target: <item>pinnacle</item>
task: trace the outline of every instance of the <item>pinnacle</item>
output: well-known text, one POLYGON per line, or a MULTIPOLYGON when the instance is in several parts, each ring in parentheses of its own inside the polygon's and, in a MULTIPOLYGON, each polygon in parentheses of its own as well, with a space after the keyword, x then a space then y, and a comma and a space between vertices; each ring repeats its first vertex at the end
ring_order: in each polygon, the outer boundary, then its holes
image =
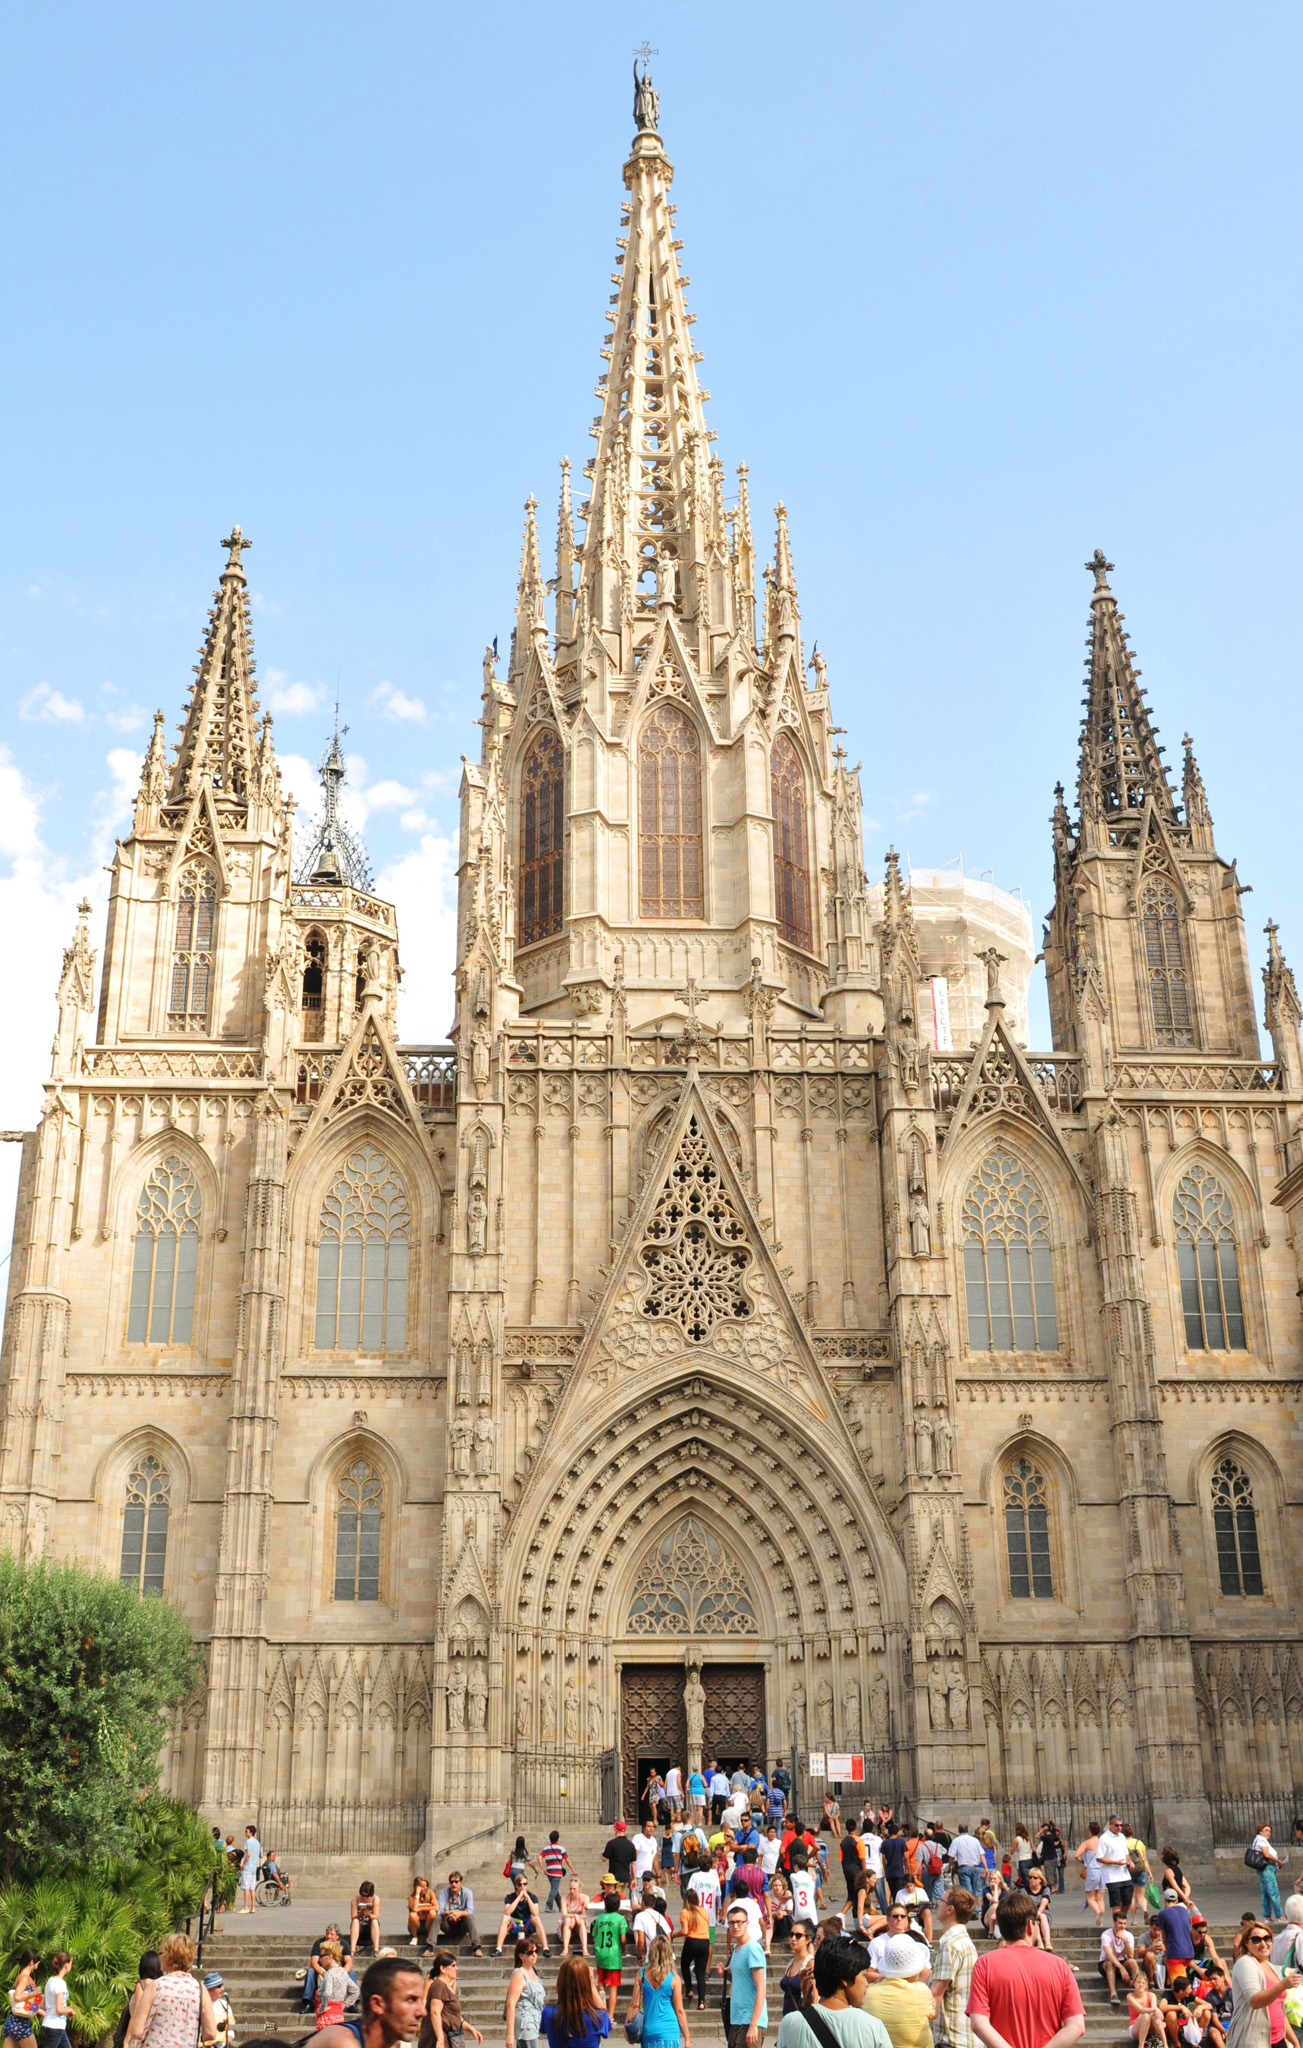
POLYGON ((190 694, 167 798, 169 805, 183 804, 192 798, 206 779, 217 801, 241 805, 249 801, 254 725, 258 711, 253 682, 255 666, 242 553, 251 545, 237 524, 221 544, 228 552, 190 694))
POLYGON ((1178 823, 1175 800, 1162 762, 1163 753, 1130 652, 1107 576, 1113 566, 1099 549, 1085 566, 1095 576, 1089 641, 1089 679, 1082 730, 1079 772, 1079 802, 1082 816, 1137 818, 1150 798, 1169 826, 1178 823))

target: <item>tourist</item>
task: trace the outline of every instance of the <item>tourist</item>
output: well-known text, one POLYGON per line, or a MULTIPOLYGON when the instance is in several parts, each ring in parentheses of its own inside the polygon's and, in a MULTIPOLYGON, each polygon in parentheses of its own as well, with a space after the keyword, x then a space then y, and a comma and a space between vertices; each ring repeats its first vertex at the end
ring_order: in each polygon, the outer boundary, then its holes
POLYGON ((1038 1915, 1033 1923, 1034 1935, 1037 1945, 1048 1951, 1053 1951, 1051 1924, 1051 1895, 1042 1870, 1034 1865, 1029 1869, 1024 1889, 1027 1896, 1035 1902, 1038 1915))
POLYGON ((574 1867, 565 1848, 561 1843, 559 1831, 554 1829, 550 1832, 547 1845, 540 1851, 536 1863, 541 1875, 546 1876, 549 1886, 548 1896, 544 1908, 546 1912, 558 1911, 562 1878, 567 1869, 574 1873, 574 1867))
MULTIPOLYGON (((1284 1902, 1284 1928, 1274 1937, 1271 1960, 1277 1968, 1287 1967, 1298 1968, 1303 1960, 1303 1895, 1292 1893, 1284 1902)), ((1198 1927, 1198 1917, 1192 1914, 1192 1923, 1198 1927)))
POLYGON ((705 1821, 707 1804, 707 1785, 706 1778, 700 1767, 690 1769, 688 1781, 688 1797, 691 1816, 694 1822, 701 1823, 705 1821))
POLYGON ((380 1902, 373 1882, 368 1880, 361 1883, 351 1906, 350 1947, 352 1954, 356 1957, 362 1945, 363 1936, 374 1956, 378 1958, 382 1944, 380 1921, 380 1902))
POLYGON ((930 1896, 925 1887, 915 1879, 908 1879, 897 1892, 894 1901, 895 1905, 905 1907, 909 1915, 910 1930, 919 1939, 930 1947, 933 1933, 930 1896))
POLYGON ((143 1953, 138 1964, 138 1979, 128 2001, 128 2019, 134 2011, 142 1987, 146 1982, 156 1982, 162 1973, 158 1950, 151 1950, 143 1953))
POLYGON ((73 1959, 68 1952, 60 1950, 52 1954, 49 1967, 50 1971, 43 1988, 41 2012, 42 2016, 41 2048, 67 2048, 67 2022, 74 2012, 68 1996, 67 1973, 73 1959))
POLYGON ((1270 2008, 1301 1981, 1292 1969, 1276 1975, 1269 1963, 1273 1938, 1270 1927, 1259 1921, 1250 1928, 1245 1939, 1244 1952, 1234 1966, 1231 1982, 1233 2004, 1227 2032, 1228 2048, 1269 2048, 1273 2035, 1270 2008))
POLYGON ((44 2007, 35 1979, 36 1968, 40 1960, 39 1953, 26 1947, 19 1953, 17 1973, 9 1995, 9 2011, 4 2022, 3 2033, 6 2044, 33 2040, 33 2017, 44 2007))
POLYGON ((639 1887, 648 1875, 661 1876, 661 1869, 654 1823, 649 1817, 631 1840, 634 1853, 634 1882, 639 1887))
MULTIPOLYGON (((1191 1910, 1192 1939, 1196 1971, 1204 1975, 1209 1967, 1220 1965, 1221 1960, 1204 1916, 1196 1910, 1191 1910)), ((1272 1960, 1276 1963, 1286 1962, 1291 1967, 1298 1967, 1297 1958, 1277 1957, 1274 1942, 1272 1960)), ((1287 1933, 1287 1938, 1298 1930, 1289 1929, 1287 1933)), ((1303 1907, 1303 1899, 1298 1902, 1303 1907)))
POLYGON ((782 2018, 812 2003, 815 1993, 815 1983, 813 1971, 815 1945, 807 1925, 793 1925, 789 1939, 790 1966, 778 1982, 783 2001, 782 2018))
POLYGON ((761 1944, 748 1937, 748 1917, 743 1905, 734 1905, 729 1911, 727 1924, 731 1947, 727 1963, 729 1985, 725 2009, 725 2028, 727 2048, 756 2048, 767 2025, 766 1984, 766 1958, 761 1944))
POLYGON ((459 1870, 450 1871, 448 1884, 440 1888, 437 1897, 439 1917, 439 1939, 445 1942, 470 1941, 470 1954, 477 1955, 483 1953, 475 1919, 474 1895, 471 1887, 465 1884, 459 1870))
POLYGON ((1130 1874, 1127 1839, 1118 1816, 1109 1817, 1108 1826, 1099 1837, 1095 1853, 1095 1862, 1106 1891, 1109 1910, 1119 1905, 1130 1911, 1134 1889, 1130 1874))
POLYGON ((1036 1853, 1041 1866, 1045 1873, 1048 1888, 1062 1893, 1065 1889, 1066 1849, 1061 1835, 1053 1821, 1047 1818, 1042 1823, 1036 1836, 1036 1853))
POLYGON ((1075 1975, 1064 1960, 1034 1946, 1033 1925, 1037 1910, 1035 1902, 1026 1894, 1011 1890, 1000 1901, 996 1920, 1004 1946, 1001 1950, 982 1953, 974 1967, 967 2010, 974 2035, 984 2048, 1054 2048, 1070 2048, 1085 2032, 1085 2016, 1075 1975))
POLYGON ((256 1892, 262 1855, 262 1848, 257 1836, 256 1826, 246 1825, 244 1842, 240 1851, 239 1869, 240 1873, 241 1914, 256 1912, 256 1892))
POLYGON ((1026 1880, 1033 1862, 1033 1850, 1029 1831, 1024 1822, 1016 1822, 1014 1832, 1014 1838, 1010 1851, 1010 1875, 1013 1883, 1026 1890, 1026 1880))
POLYGON ((1154 1991, 1147 1979, 1142 1977, 1133 1983, 1127 1994, 1128 2031, 1137 2048, 1145 2048, 1151 2038, 1156 2042, 1164 2031, 1162 2014, 1154 1991))
POLYGON ((778 2040, 782 2048, 812 2048, 816 2041, 824 2048, 891 2048, 891 2037, 880 2020, 866 2009, 866 1997, 870 1984, 867 1952, 861 1942, 834 1936, 821 1943, 813 1959, 812 1976, 819 2003, 802 2002, 780 2021, 778 2040))
POLYGON ((319 2033, 342 2023, 350 1984, 348 1972, 343 1966, 341 1945, 337 1939, 324 1942, 319 1952, 315 1999, 316 2029, 319 2033))
POLYGON ((526 1935, 517 1940, 514 1953, 514 1967, 508 1983, 504 2013, 505 2027, 505 2048, 536 2048, 540 2035, 546 1992, 537 1970, 538 1944, 532 1935, 526 1935))
POLYGON ((273 1885, 277 1891, 288 1894, 291 1888, 289 1881, 281 1870, 277 1852, 268 1849, 263 1862, 263 1879, 273 1885))
POLYGON ((1098 1863, 1097 1854, 1100 1838, 1100 1831, 1096 1823, 1091 1822, 1083 1839, 1074 1852, 1074 1858, 1082 1867, 1085 1889, 1085 1902, 1088 1909, 1095 1913, 1096 1928, 1104 1928, 1108 1902, 1105 1878, 1098 1863))
POLYGON ((977 1831, 977 1838, 982 1846, 984 1863, 988 1871, 996 1871, 999 1865, 999 1845, 988 1817, 980 1821, 977 1831))
MULTIPOLYGON (((621 1980, 623 1949, 628 1936, 628 1924, 621 1908, 619 1894, 612 1880, 604 1885, 601 1908, 592 1923, 591 1936, 598 1983, 605 1996, 607 2012, 613 2017, 621 1980)), ((558 1973, 558 1989, 562 1981, 558 1973)))
POLYGON ((903 1904, 893 1904, 889 1909, 882 1928, 868 1943, 871 1968, 882 1975, 882 1962, 889 1940, 902 1937, 914 1940, 919 1952, 918 1970, 930 1966, 930 1950, 920 1933, 913 1932, 909 1908, 903 1904))
POLYGON ((1188 1906, 1192 1905, 1191 1890, 1181 1867, 1179 1849, 1168 1847, 1162 1850, 1161 1886, 1164 1890, 1169 1887, 1175 1890, 1182 1902, 1188 1906))
POLYGON ((219 1973, 211 1972, 204 1977, 204 1985, 210 1994, 216 2027, 216 2048, 236 2048, 236 2027, 233 2009, 222 1979, 219 1973))
POLYGON ((668 1928, 653 1939, 642 1965, 635 1975, 630 2005, 626 2017, 626 2027, 635 2013, 642 2012, 642 2048, 691 2048, 690 2032, 685 2010, 680 1978, 675 1971, 672 1945, 668 1928))
POLYGON ((1128 1850, 1128 1873, 1133 1886, 1132 1910, 1138 1924, 1143 1921, 1148 1908, 1147 1888, 1154 1880, 1148 1856, 1147 1845, 1128 1821, 1123 1821, 1122 1828, 1128 1850))
POLYGON ((689 1893, 684 1900, 680 1913, 677 1933, 682 1942, 680 1958, 685 1992, 690 1995, 695 1978, 697 2010, 704 2009, 714 1924, 705 1905, 695 1894, 689 1893))
MULTIPOLYGON (((328 1923, 324 1933, 315 1940, 311 1947, 309 1963, 304 1973, 303 1990, 303 2008, 305 2012, 315 2012, 317 2008, 317 1981, 322 1954, 328 1943, 340 1943, 340 1932, 336 1923, 328 1923)), ((341 1957, 346 1971, 352 1971, 352 1958, 351 1954, 341 1957)))
POLYGON ((1121 2003, 1118 1993, 1119 1982, 1130 1987, 1139 1981, 1141 1970, 1136 1960, 1134 1936, 1128 1930, 1126 1912, 1120 1908, 1113 1911, 1111 1926, 1101 1932, 1097 1971, 1107 1985, 1110 2005, 1117 2006, 1121 2003))
MULTIPOLYGON (((422 2048, 434 2048, 435 2036, 428 2013, 421 2017, 426 1988, 417 1961, 393 1956, 377 1958, 366 1971, 361 1984, 359 2017, 352 2021, 346 2021, 320 2035, 314 2048, 390 2048, 419 2039, 422 2048)), ((434 1964, 437 1969, 440 1952, 436 1952, 434 1964)))
POLYGON ((638 1961, 644 1963, 655 1941, 663 1936, 668 1939, 672 1936, 671 1923, 655 1902, 658 1898, 664 1903, 664 1895, 652 1889, 653 1881, 649 1878, 644 1886, 641 1906, 631 1922, 638 1961))
POLYGON ((665 1783, 658 1769, 653 1766, 643 1787, 640 1802, 645 1811, 646 1816, 654 1825, 661 1817, 662 1807, 668 1812, 665 1783))
POLYGON ((503 1876, 513 1883, 519 1874, 528 1874, 532 1860, 529 1855, 523 1834, 518 1836, 503 1868, 503 1876))
POLYGON ((1194 1951, 1190 1911, 1181 1901, 1174 1887, 1168 1887, 1163 1894, 1163 1907, 1155 1917, 1163 1937, 1168 1985, 1178 1996, 1182 1994, 1186 1977, 1194 1960, 1194 1951))
POLYGON ((781 1794, 784 1801, 784 1812, 792 1791, 792 1780, 783 1760, 780 1756, 771 1775, 771 1790, 781 1794))
POLYGON ((408 1897, 408 1912, 409 1944, 423 1951, 430 1946, 431 1924, 438 1910, 437 1902, 430 1886, 425 1878, 419 1877, 413 1881, 413 1888, 408 1897))
POLYGON ((571 1878, 562 1906, 558 1934, 560 1953, 563 1957, 571 1952, 571 1938, 577 1935, 581 1954, 586 1957, 588 1949, 587 1897, 581 1879, 576 1875, 571 1878))
POLYGON ((773 1938, 786 1939, 795 1930, 790 1884, 781 1870, 777 1870, 768 1881, 768 1894, 773 1938))
POLYGON ((571 1954, 560 1962, 557 1975, 555 2000, 543 2008, 542 2029, 550 2048, 593 2048, 611 2032, 614 1997, 607 2006, 598 1997, 592 1972, 582 1959, 571 1954))
POLYGON ((894 1900, 901 1889, 909 1880, 907 1865, 907 1841, 899 1824, 893 1820, 887 1824, 882 1841, 881 1859, 884 1878, 889 1900, 894 1900))
POLYGON ((789 1882, 791 1891, 793 1923, 805 1921, 813 1928, 818 1926, 819 1909, 827 1903, 816 1876, 808 1869, 808 1853, 802 1846, 794 1849, 791 1857, 789 1882))
POLYGON ((1277 1879, 1280 1857, 1272 1842, 1272 1824, 1265 1821, 1260 1824, 1245 1861, 1258 1872, 1260 1888, 1260 1914, 1262 1918, 1279 1920, 1283 1918, 1277 1879))
POLYGON ((658 1853, 662 1876, 668 1881, 677 1876, 679 1847, 682 1833, 681 1828, 675 1820, 667 1818, 661 1834, 658 1853))
POLYGON ((718 1870, 712 1864, 693 1871, 688 1881, 687 1890, 708 1912, 712 1929, 717 1925, 722 1895, 722 1886, 718 1870))
POLYGON ((708 1775, 707 1786, 710 1803, 710 1815, 712 1823, 717 1825, 721 1819, 729 1797, 729 1780, 716 1764, 712 1764, 708 1775))
POLYGON ((683 1781, 680 1766, 676 1763, 670 1763, 665 1776, 665 1796, 669 1807, 672 1820, 680 1818, 683 1811, 683 1781))
POLYGON ((602 1851, 608 1870, 622 1893, 627 1890, 637 1859, 637 1852, 633 1842, 629 1840, 626 1823, 621 1819, 614 1822, 614 1832, 602 1851))
POLYGON ((863 1904, 870 1880, 862 1842, 853 1821, 846 1819, 838 1853, 846 1891, 847 1908, 859 1925, 863 1915, 863 1904))
POLYGON ((951 2048, 971 2048, 971 2032, 966 2010, 972 1971, 978 1954, 968 1928, 977 1906, 973 1893, 962 1887, 952 1887, 943 1897, 937 1913, 941 1930, 930 1987, 935 2006, 939 2039, 951 2048))
POLYGON ((143 1984, 126 2033, 124 2048, 177 2048, 200 2040, 205 2043, 215 2040, 215 2024, 210 1995, 191 1974, 195 1952, 192 1942, 184 1935, 172 1934, 160 1944, 160 1978, 143 1984))
POLYGON ((935 2007, 927 1982, 930 1973, 927 1953, 910 1935, 898 1933, 887 1936, 874 1965, 877 1975, 869 1982, 864 1998, 864 2010, 883 2024, 894 2048, 930 2048, 935 2007))
POLYGON ((449 1950, 438 1949, 432 1955, 430 1973, 425 1990, 425 2019, 420 2032, 418 2048, 458 2048, 464 2032, 480 2043, 484 2035, 466 2019, 461 2006, 458 1978, 458 1959, 449 1950))
POLYGON ((965 1824, 953 1838, 950 1845, 950 1854, 955 1867, 957 1887, 967 1891, 976 1898, 982 1889, 986 1866, 981 1844, 965 1824))
POLYGON ((980 1907, 980 1919, 987 1933, 994 1939, 996 1928, 996 1917, 1001 1899, 1009 1888, 1002 1872, 998 1869, 985 1872, 980 1907))
POLYGON ((501 1957, 506 1938, 513 1928, 517 1937, 529 1931, 531 1927, 538 1937, 542 1951, 546 1954, 548 1945, 537 1899, 529 1890, 527 1871, 522 1871, 515 1880, 512 1892, 505 1896, 504 1910, 497 1933, 494 1953, 501 1957))

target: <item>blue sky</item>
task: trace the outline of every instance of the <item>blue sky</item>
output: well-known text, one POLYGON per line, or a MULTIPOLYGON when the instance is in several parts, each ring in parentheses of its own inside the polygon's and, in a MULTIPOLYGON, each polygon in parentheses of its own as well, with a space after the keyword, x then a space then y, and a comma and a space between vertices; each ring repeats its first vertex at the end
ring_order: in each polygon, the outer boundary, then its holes
POLYGON ((446 6, 231 0, 222 9, 60 0, 8 13, 3 35, 7 411, 0 631, 0 902, 23 992, 0 1028, 0 1118, 31 1121, 48 1052, 58 954, 83 887, 101 899, 155 704, 178 719, 230 522, 246 527, 261 672, 295 787, 321 751, 337 680, 356 758, 356 815, 402 914, 408 1037, 437 1038, 447 1027, 448 894, 460 753, 476 748, 481 649, 510 628, 524 497, 534 490, 550 522, 561 455, 585 461, 630 120, 630 49, 649 37, 719 454, 747 462, 763 534, 779 495, 788 503, 807 642, 820 641, 853 758, 863 761, 871 873, 892 839, 920 866, 961 859, 1047 909, 1052 784, 1073 779, 1091 550, 1105 547, 1171 761, 1193 731, 1223 851, 1239 858, 1256 961, 1269 912, 1303 968, 1303 891, 1294 854, 1298 752, 1300 11, 1284 5, 769 5, 446 6))

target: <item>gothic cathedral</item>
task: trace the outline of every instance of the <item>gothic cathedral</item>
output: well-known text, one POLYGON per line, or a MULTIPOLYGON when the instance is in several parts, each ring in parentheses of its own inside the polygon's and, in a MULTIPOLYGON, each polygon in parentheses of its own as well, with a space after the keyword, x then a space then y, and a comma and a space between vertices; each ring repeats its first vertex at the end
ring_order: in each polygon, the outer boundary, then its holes
POLYGON ((1295 1580, 1303 1539, 1288 1476, 1299 1440, 1303 1071, 1296 986, 1271 933, 1262 1059, 1236 868, 1221 855, 1189 740, 1179 798, 1167 775, 1102 555, 1096 554, 1077 802, 1054 807, 1055 897, 1044 940, 1055 1049, 1028 1053, 998 945, 972 948, 974 1041, 951 1046, 906 876, 865 879, 859 777, 837 745, 824 659, 806 656, 784 508, 760 594, 745 468, 733 497, 706 424, 655 94, 641 79, 584 502, 563 465, 554 581, 528 503, 510 659, 484 661, 481 751, 463 776, 454 1044, 397 1042, 397 924, 338 817, 339 750, 327 756, 322 826, 296 856, 268 719, 258 719, 241 531, 234 528, 176 748, 157 719, 128 836, 117 847, 98 987, 86 911, 65 957, 45 1114, 25 1145, 5 1326, 0 1526, 11 1547, 80 1558, 181 1603, 206 1647, 206 1686, 174 1726, 167 1778, 224 1825, 254 1816, 291 1848, 296 1814, 404 1849, 457 1842, 484 1819, 551 1820, 563 1778, 572 1818, 602 1818, 690 1741, 718 1757, 793 1758, 804 1798, 812 1752, 865 1752, 869 1787, 949 1818, 1084 1795, 1127 1800, 1196 1855, 1239 1798, 1303 1789, 1303 1663, 1295 1580))

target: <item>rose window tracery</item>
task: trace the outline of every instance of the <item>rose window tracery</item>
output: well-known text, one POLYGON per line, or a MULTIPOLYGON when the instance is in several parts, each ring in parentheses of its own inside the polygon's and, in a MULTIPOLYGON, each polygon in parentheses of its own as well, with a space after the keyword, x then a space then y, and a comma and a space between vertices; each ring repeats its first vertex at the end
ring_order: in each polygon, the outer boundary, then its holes
POLYGON ((718 1323, 748 1319, 754 1313, 745 1285, 752 1256, 745 1227, 723 1186, 719 1170, 695 1116, 690 1119, 646 1232, 640 1259, 649 1281, 640 1307, 645 1317, 675 1322, 691 1342, 704 1342, 718 1323))

